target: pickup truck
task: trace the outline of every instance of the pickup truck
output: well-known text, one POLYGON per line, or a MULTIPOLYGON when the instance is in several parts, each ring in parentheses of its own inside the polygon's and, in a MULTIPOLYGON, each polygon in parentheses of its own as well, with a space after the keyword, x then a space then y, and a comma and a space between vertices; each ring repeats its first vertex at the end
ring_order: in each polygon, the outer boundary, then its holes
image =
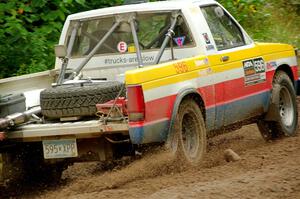
POLYGON ((55 46, 56 60, 55 70, 29 76, 0 80, 0 94, 23 93, 26 99, 26 111, 18 113, 10 113, 0 120, 0 150, 1 154, 0 179, 3 184, 20 178, 49 180, 60 178, 62 171, 74 162, 93 161, 107 162, 126 156, 134 155, 136 150, 149 144, 164 144, 167 151, 188 165, 197 166, 205 154, 207 138, 222 133, 237 129, 247 124, 256 123, 265 141, 293 135, 297 133, 298 117, 296 95, 298 75, 296 50, 288 44, 262 43, 254 42, 234 18, 220 4, 213 0, 183 1, 184 0, 140 3, 100 9, 69 15, 66 20, 57 46, 55 46))

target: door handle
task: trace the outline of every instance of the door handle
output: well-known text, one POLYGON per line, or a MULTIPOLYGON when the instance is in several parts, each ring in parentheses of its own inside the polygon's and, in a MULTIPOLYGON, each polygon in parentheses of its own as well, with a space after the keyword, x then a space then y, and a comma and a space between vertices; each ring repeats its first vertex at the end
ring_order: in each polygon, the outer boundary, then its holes
POLYGON ((221 59, 222 63, 223 62, 229 61, 230 57, 228 56, 222 56, 221 59))

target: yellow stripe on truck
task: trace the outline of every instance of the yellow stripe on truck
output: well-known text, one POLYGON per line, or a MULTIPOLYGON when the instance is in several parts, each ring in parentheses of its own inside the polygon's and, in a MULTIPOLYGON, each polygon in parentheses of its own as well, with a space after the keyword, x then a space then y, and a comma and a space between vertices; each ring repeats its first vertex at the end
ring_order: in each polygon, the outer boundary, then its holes
MULTIPOLYGON (((262 54, 264 55, 265 54, 272 54, 280 52, 289 51, 293 51, 293 46, 287 44, 275 43, 264 43, 258 42, 254 44, 260 49, 262 54)), ((277 57, 276 59, 278 59, 277 57)))
POLYGON ((193 72, 189 72, 182 74, 175 75, 173 76, 169 76, 161 79, 148 82, 146 82, 142 84, 143 90, 148 90, 159 87, 185 81, 200 77, 199 76, 199 72, 197 71, 191 71, 193 72))
POLYGON ((275 60, 283 58, 294 57, 295 55, 294 49, 293 51, 287 51, 276 53, 264 55, 263 57, 266 62, 275 60))
POLYGON ((144 90, 147 90, 188 80, 201 77, 201 76, 214 74, 223 72, 228 70, 232 70, 241 67, 241 61, 257 57, 260 53, 266 62, 283 58, 286 58, 295 56, 293 49, 290 45, 276 44, 271 44, 269 49, 264 46, 270 44, 256 44, 255 47, 234 52, 230 52, 221 54, 214 55, 204 56, 203 55, 195 57, 179 60, 169 62, 134 70, 127 71, 125 77, 126 84, 129 85, 141 84, 144 90), (222 62, 221 57, 225 55, 231 57, 227 64, 227 62, 222 62), (281 52, 275 52, 278 47, 281 52))
POLYGON ((184 73, 196 70, 207 67, 207 62, 205 63, 206 56, 199 56, 197 57, 196 57, 179 60, 169 62, 151 66, 146 66, 148 67, 133 70, 127 71, 125 77, 126 84, 131 85, 135 84, 139 84, 155 80, 160 80, 167 77, 180 74, 181 72, 184 73), (183 67, 186 66, 187 68, 183 67))
MULTIPOLYGON (((226 52, 221 51, 222 53, 211 55, 209 55, 209 61, 211 66, 222 65, 228 63, 236 62, 240 61, 257 57, 257 55, 261 54, 258 48, 254 46, 249 48, 243 49, 236 51, 226 52), (224 56, 228 56, 229 58, 230 59, 226 62, 224 62, 220 59, 224 56)), ((233 69, 232 67, 231 69, 233 69)), ((226 68, 225 70, 227 70, 226 68)))

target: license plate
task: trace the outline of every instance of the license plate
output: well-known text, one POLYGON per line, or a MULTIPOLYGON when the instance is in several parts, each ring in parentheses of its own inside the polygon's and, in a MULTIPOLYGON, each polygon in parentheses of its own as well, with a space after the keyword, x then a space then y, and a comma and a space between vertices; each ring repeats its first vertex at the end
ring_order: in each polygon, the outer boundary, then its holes
POLYGON ((77 157, 78 155, 76 140, 77 139, 65 139, 61 140, 44 140, 43 143, 43 148, 44 158, 47 159, 67 158, 73 157, 77 157))

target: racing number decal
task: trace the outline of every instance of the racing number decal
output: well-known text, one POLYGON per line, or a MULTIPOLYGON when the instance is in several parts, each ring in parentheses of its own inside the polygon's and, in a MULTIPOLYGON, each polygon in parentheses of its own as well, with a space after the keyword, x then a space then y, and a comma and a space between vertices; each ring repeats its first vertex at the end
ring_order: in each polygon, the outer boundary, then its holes
POLYGON ((260 83, 266 81, 266 68, 264 60, 261 58, 258 58, 254 59, 243 61, 243 67, 245 75, 245 85, 251 85, 260 83))
POLYGON ((175 68, 177 74, 188 72, 188 67, 186 63, 184 62, 179 62, 174 64, 173 65, 174 69, 175 68))

